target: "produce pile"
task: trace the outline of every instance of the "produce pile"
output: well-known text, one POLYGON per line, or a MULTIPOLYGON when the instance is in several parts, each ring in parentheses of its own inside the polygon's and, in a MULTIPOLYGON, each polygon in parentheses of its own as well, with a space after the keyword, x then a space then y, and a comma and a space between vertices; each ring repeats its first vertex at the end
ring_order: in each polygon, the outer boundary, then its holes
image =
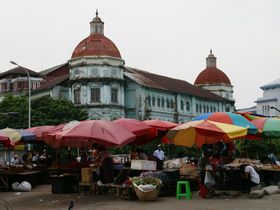
POLYGON ((137 188, 143 192, 145 192, 153 190, 156 188, 160 187, 162 185, 162 181, 159 179, 155 177, 134 177, 133 176, 132 181, 133 186, 137 188))

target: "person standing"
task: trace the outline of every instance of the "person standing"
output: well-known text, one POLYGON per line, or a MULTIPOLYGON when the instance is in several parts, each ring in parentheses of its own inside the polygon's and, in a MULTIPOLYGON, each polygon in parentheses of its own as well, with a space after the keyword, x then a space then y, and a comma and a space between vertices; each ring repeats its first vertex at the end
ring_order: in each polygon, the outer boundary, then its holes
POLYGON ((157 168, 158 170, 162 170, 163 168, 163 162, 165 158, 165 155, 163 149, 162 151, 162 147, 160 144, 156 147, 158 148, 154 151, 153 156, 156 158, 157 162, 157 168))
POLYGON ((100 178, 102 183, 105 184, 111 183, 114 181, 113 164, 113 160, 110 153, 108 151, 104 146, 99 145, 95 148, 98 150, 98 154, 99 160, 98 160, 100 167, 100 178))

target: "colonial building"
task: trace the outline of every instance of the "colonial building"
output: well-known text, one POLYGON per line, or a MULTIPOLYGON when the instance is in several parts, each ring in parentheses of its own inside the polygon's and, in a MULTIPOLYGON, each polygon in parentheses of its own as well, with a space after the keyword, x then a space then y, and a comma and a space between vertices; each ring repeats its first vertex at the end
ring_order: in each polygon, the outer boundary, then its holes
POLYGON ((28 93, 29 87, 28 88, 29 83, 29 79, 27 73, 28 72, 30 76, 31 90, 34 90, 40 87, 40 85, 43 79, 41 77, 40 79, 40 74, 29 69, 25 69, 22 67, 17 67, 10 70, 4 72, 0 74, 0 97, 7 93, 20 94, 24 94, 28 93))
POLYGON ((260 87, 263 91, 263 96, 262 98, 258 98, 257 101, 255 101, 257 104, 256 110, 257 114, 260 114, 270 116, 280 116, 280 78, 278 79, 273 81, 267 84, 260 87))
MULTIPOLYGON (((229 100, 234 101, 233 96, 233 87, 230 81, 230 80, 224 72, 217 68, 216 61, 216 57, 212 54, 212 50, 211 48, 210 53, 206 59, 206 69, 203 70, 197 77, 194 83, 196 86, 207 89, 208 90, 229 100)), ((232 106, 228 104, 227 108, 226 106, 226 111, 234 111, 232 106)))
MULTIPOLYGON (((185 81, 167 77, 155 74, 135 68, 125 66, 125 62, 115 44, 104 35, 104 23, 96 13, 95 17, 90 23, 90 34, 77 45, 72 54, 71 58, 67 63, 59 65, 39 73, 43 79, 41 86, 32 92, 32 98, 48 95, 56 99, 66 98, 72 101, 78 106, 85 108, 89 114, 89 119, 116 119, 122 117, 133 118, 142 120, 147 119, 159 119, 168 121, 181 122, 189 121, 195 116, 208 112, 223 111, 233 111, 234 107, 233 93, 231 84, 225 73, 223 79, 219 84, 223 91, 214 92, 217 90, 203 86, 198 77, 197 87, 185 81), (201 84, 203 88, 199 87, 201 84)), ((211 68, 216 66, 212 57, 208 59, 211 68)))

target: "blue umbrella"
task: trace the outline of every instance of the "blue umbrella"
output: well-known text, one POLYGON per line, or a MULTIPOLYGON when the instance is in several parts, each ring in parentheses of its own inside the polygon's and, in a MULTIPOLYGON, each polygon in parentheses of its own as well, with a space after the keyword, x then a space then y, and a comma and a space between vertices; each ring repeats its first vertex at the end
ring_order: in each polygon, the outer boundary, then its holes
POLYGON ((23 130, 19 130, 20 134, 21 132, 22 138, 21 140, 25 141, 36 140, 36 135, 33 133, 29 131, 23 130))

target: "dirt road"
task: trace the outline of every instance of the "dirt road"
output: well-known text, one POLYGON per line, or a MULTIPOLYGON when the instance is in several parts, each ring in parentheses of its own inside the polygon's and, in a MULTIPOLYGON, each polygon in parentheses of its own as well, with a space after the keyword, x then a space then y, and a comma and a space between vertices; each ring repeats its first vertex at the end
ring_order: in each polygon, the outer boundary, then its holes
POLYGON ((246 195, 235 197, 229 196, 221 198, 207 199, 202 199, 194 192, 192 200, 178 200, 174 197, 159 197, 156 201, 150 202, 130 201, 119 198, 115 196, 82 195, 74 194, 65 194, 61 195, 57 194, 51 194, 51 189, 50 185, 39 185, 30 192, 19 193, 15 192, 0 192, 0 210, 12 209, 15 210, 44 210, 48 209, 53 210, 67 210, 71 201, 73 201, 74 206, 71 210, 158 210, 179 210, 183 209, 194 210, 223 210, 227 209, 238 210, 280 210, 280 194, 266 196, 260 199, 251 199, 246 195), (3 204, 6 202, 11 208, 6 208, 3 204))

